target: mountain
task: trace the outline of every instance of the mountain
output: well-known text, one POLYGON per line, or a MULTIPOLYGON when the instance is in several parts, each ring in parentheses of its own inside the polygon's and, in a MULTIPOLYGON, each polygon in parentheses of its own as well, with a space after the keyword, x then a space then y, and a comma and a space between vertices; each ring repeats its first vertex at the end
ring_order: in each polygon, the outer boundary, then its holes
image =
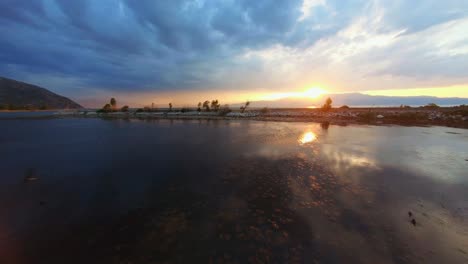
POLYGON ((72 109, 83 108, 79 104, 65 97, 56 94, 44 88, 30 84, 6 78, 0 77, 0 108, 13 110, 24 109, 72 109))
MULTIPOLYGON (((295 108, 318 107, 322 105, 327 97, 330 97, 333 101, 333 105, 337 107, 344 105, 359 107, 357 106, 397 106, 403 105, 416 106, 421 106, 430 103, 434 103, 443 106, 451 106, 464 104, 468 104, 468 98, 460 98, 456 97, 448 98, 444 98, 428 96, 410 96, 406 97, 400 96, 375 96, 358 93, 345 93, 341 94, 330 94, 322 96, 318 98, 286 98, 270 101, 257 101, 251 102, 251 106, 256 108, 259 107, 282 108, 295 108)), ((232 106, 236 108, 237 104, 232 106)))

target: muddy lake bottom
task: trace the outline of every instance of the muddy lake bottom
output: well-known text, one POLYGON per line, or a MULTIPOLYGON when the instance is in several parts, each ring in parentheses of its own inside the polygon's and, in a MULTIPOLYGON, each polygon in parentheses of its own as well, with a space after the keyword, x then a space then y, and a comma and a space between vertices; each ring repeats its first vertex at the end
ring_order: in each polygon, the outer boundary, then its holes
POLYGON ((1 120, 0 150, 0 263, 372 263, 468 263, 468 130, 444 127, 416 127, 355 125, 343 126, 305 122, 266 122, 243 120, 139 120, 76 118, 24 119, 1 120))

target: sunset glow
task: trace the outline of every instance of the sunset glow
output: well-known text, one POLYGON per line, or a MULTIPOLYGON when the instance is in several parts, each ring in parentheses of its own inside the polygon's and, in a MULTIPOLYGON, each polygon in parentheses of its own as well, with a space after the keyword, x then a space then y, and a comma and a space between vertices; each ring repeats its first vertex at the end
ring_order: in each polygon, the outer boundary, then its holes
POLYGON ((326 93, 327 92, 323 89, 319 87, 314 87, 309 89, 304 92, 304 97, 316 98, 326 93))
POLYGON ((262 99, 260 100, 277 100, 287 98, 308 98, 315 99, 321 96, 322 95, 327 93, 327 91, 322 88, 318 86, 314 86, 314 87, 306 89, 305 91, 299 92, 300 91, 296 92, 274 93, 269 93, 261 94, 257 96, 254 96, 262 99))

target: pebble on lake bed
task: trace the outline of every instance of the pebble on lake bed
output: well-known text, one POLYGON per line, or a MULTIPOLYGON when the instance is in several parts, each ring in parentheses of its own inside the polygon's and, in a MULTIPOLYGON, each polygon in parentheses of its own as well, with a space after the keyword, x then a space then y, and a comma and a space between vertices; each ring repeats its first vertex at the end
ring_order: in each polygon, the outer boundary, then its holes
POLYGON ((39 177, 38 177, 36 172, 35 169, 30 168, 28 169, 27 169, 25 174, 24 181, 25 182, 30 182, 35 181, 39 179, 39 177))

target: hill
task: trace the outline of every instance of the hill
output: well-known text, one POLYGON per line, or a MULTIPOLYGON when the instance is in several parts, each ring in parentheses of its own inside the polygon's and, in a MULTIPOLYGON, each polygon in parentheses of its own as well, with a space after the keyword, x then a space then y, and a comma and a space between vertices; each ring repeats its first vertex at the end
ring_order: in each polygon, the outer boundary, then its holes
MULTIPOLYGON (((443 106, 451 106, 464 104, 468 104, 468 98, 444 98, 428 96, 410 96, 406 97, 398 96, 375 96, 358 93, 345 93, 341 94, 334 94, 324 95, 318 98, 313 99, 311 98, 286 98, 270 101, 257 101, 251 102, 252 107, 288 108, 303 108, 315 106, 320 107, 324 102, 327 97, 332 98, 334 107, 338 107, 342 105, 347 105, 356 107, 363 106, 361 107, 382 106, 398 106, 403 105, 418 106, 422 106, 430 103, 434 103, 443 106)), ((239 106, 242 104, 234 104, 233 107, 239 106)))
POLYGON ((2 77, 0 77, 0 109, 7 110, 34 110, 39 109, 43 110, 48 109, 75 109, 82 108, 82 106, 67 98, 54 93, 44 88, 34 85, 10 79, 2 77))

